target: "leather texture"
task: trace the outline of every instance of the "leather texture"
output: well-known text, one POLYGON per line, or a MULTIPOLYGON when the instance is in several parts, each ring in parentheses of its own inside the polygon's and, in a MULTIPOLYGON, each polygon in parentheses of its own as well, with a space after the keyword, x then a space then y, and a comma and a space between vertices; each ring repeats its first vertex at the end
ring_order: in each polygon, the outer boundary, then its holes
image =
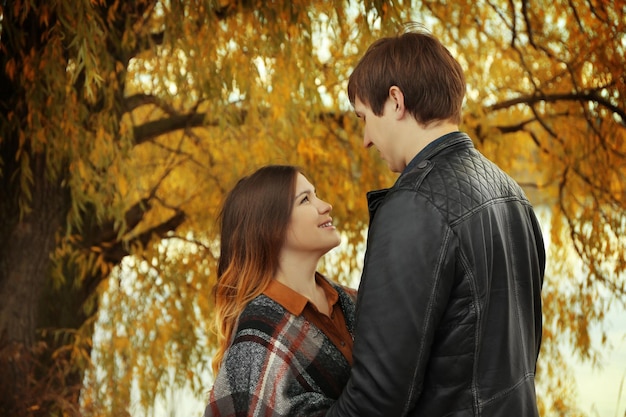
POLYGON ((454 131, 418 154, 392 188, 368 193, 370 220, 368 243, 358 298, 353 367, 350 380, 338 402, 328 411, 327 416, 450 416, 507 416, 538 417, 534 378, 542 331, 541 292, 545 267, 545 251, 540 227, 532 207, 517 183, 477 151, 466 134, 454 131))

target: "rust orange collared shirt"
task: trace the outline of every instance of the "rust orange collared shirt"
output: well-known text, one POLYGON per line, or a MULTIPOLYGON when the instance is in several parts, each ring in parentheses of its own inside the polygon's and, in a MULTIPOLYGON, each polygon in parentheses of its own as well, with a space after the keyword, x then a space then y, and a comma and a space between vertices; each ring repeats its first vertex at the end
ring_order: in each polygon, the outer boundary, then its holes
POLYGON ((339 302, 339 296, 337 292, 328 281, 319 274, 316 274, 316 282, 322 287, 329 305, 330 316, 327 316, 319 311, 315 305, 302 295, 276 280, 272 280, 266 289, 263 293, 281 305, 292 314, 297 316, 301 315, 324 333, 343 355, 351 366, 352 362, 353 339, 347 328, 345 318, 339 302))

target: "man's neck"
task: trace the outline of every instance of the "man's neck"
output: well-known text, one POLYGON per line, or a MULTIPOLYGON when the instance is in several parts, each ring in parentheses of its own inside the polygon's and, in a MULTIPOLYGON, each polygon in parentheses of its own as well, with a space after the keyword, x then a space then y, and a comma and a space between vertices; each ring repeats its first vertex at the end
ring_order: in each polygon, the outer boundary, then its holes
POLYGON ((447 134, 458 131, 459 125, 446 121, 431 124, 427 126, 423 126, 416 123, 416 127, 411 134, 413 135, 413 140, 409 142, 405 154, 405 166, 422 150, 428 145, 439 138, 447 134))

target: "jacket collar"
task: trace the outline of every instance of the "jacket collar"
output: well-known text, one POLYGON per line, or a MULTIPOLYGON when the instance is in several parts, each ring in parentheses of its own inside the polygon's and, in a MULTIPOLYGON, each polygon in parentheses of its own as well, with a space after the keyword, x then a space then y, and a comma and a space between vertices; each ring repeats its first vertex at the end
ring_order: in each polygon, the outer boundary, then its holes
MULTIPOLYGON (((418 168, 423 168, 425 162, 450 149, 466 148, 473 148, 474 146, 470 137, 465 132, 455 131, 442 136, 430 143, 417 154, 409 163, 396 181, 396 185, 400 182, 403 176, 418 168)), ((378 207, 385 198, 390 188, 374 190, 367 193, 368 209, 370 216, 370 223, 378 207)))
POLYGON ((470 138, 465 132, 455 131, 442 136, 434 140, 421 150, 407 165, 401 174, 401 176, 411 171, 423 161, 429 160, 438 154, 450 148, 463 147, 472 147, 474 146, 470 138))

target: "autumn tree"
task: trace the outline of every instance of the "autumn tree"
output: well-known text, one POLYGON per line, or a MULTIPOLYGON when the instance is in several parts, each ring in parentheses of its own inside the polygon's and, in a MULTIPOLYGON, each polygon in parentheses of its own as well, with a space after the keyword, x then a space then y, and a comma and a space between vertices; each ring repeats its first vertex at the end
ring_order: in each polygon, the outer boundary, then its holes
POLYGON ((393 179, 379 159, 360 148, 361 132, 344 93, 349 70, 375 37, 399 32, 404 21, 421 21, 450 47, 466 69, 468 88, 464 125, 482 151, 514 175, 541 209, 549 213, 550 263, 544 291, 545 332, 539 380, 555 382, 541 393, 544 413, 577 413, 572 392, 560 384, 561 339, 577 354, 592 361, 600 347, 591 343, 589 332, 612 303, 624 303, 624 191, 625 151, 625 5, 623 1, 463 1, 363 2, 140 0, 130 2, 110 0, 40 1, 16 0, 0 5, 0 234, 0 411, 13 415, 82 414, 103 415, 129 412, 132 385, 138 386, 139 404, 148 409, 170 386, 189 386, 200 395, 213 341, 209 328, 217 246, 214 220, 223 196, 237 178, 266 163, 293 163, 303 166, 325 198, 334 203, 334 215, 346 236, 346 246, 325 267, 341 280, 356 274, 367 218, 364 191, 392 184, 393 179), (567 269, 568 247, 584 262, 584 278, 567 269))

